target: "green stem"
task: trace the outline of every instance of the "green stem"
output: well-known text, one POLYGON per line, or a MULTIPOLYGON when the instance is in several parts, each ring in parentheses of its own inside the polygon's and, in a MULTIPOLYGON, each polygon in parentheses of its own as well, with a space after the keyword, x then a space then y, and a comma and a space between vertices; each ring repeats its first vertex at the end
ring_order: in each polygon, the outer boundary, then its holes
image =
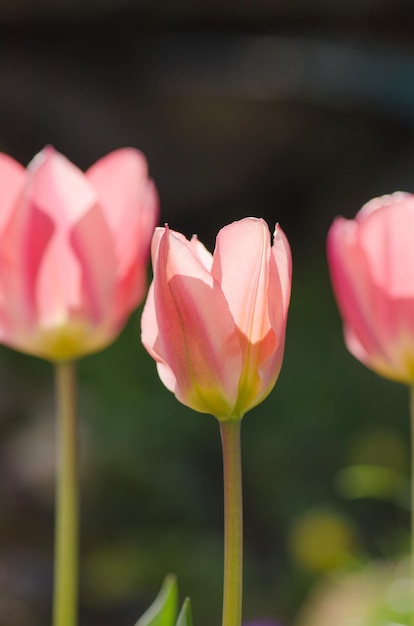
MULTIPOLYGON (((412 585, 414 585, 414 384, 410 388, 410 418, 411 440, 411 475, 410 479, 411 485, 411 552, 410 556, 411 572, 411 577, 412 585)), ((411 616, 411 625, 414 626, 414 609, 411 616)))
POLYGON ((242 608, 242 553, 243 549, 242 510, 242 480, 240 434, 241 419, 220 422, 223 456, 224 480, 224 509, 225 531, 223 610, 222 626, 241 626, 242 608))
POLYGON ((73 362, 60 362, 55 364, 55 374, 57 413, 57 469, 56 492, 55 545, 54 593, 53 606, 53 626, 77 626, 78 580, 78 491, 77 446, 76 391, 76 377, 75 366, 73 362))

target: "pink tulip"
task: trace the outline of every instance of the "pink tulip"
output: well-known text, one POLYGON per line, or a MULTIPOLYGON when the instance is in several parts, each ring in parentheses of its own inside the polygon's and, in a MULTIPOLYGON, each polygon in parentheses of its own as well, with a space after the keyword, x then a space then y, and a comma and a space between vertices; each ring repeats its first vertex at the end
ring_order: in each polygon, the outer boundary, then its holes
POLYGON ((282 364, 291 282, 291 258, 289 244, 280 228, 276 227, 272 247, 268 225, 261 219, 247 218, 224 227, 218 234, 214 256, 194 237, 189 241, 182 235, 167 228, 157 228, 153 239, 152 252, 154 276, 142 317, 142 338, 144 346, 156 361, 159 374, 163 382, 181 402, 198 411, 212 414, 220 420, 240 418, 269 394, 277 379, 282 364))
POLYGON ((146 160, 141 153, 131 148, 118 150, 99 160, 85 174, 53 148, 47 147, 35 157, 26 169, 7 155, 0 153, 0 341, 14 348, 52 360, 67 360, 102 349, 117 336, 130 313, 142 299, 146 285, 146 264, 151 240, 158 214, 157 194, 153 183, 148 177, 146 160))
POLYGON ((372 200, 363 207, 354 220, 336 218, 328 234, 328 257, 334 290, 344 322, 345 341, 350 352, 369 368, 390 379, 412 384, 414 380, 414 196, 399 192, 372 200))

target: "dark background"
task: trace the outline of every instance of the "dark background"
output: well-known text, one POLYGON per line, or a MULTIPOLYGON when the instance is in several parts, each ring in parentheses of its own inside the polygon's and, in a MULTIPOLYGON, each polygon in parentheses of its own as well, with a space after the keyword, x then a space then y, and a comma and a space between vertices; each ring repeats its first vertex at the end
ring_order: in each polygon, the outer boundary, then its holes
MULTIPOLYGON (((407 509, 408 445, 408 394, 404 388, 376 377, 351 358, 343 345, 340 319, 333 301, 325 259, 325 235, 336 214, 352 217, 368 198, 397 190, 414 191, 414 46, 412 39, 414 4, 400 0, 272 0, 203 2, 108 0, 57 1, 3 0, 0 6, 0 148, 25 164, 46 144, 51 144, 84 169, 114 148, 131 145, 145 152, 161 198, 161 221, 189 236, 195 231, 211 249, 218 229, 233 220, 252 215, 280 222, 293 247, 294 278, 284 366, 274 393, 243 421, 245 507, 245 618, 272 616, 291 626, 315 578, 336 567, 399 555, 406 547, 410 516, 407 509), (396 481, 393 487, 371 486, 341 470, 362 464, 384 467, 396 481)), ((139 343, 139 312, 134 314, 121 338, 104 353, 84 359, 79 366, 82 448, 82 549, 81 626, 131 626, 152 601, 167 571, 177 572, 181 595, 191 595, 196 626, 211 626, 220 622, 222 573, 222 469, 218 427, 213 418, 186 410, 159 382, 154 365, 139 343)), ((54 423, 52 369, 47 363, 0 348, 0 624, 38 626, 50 623, 53 538, 54 423)))

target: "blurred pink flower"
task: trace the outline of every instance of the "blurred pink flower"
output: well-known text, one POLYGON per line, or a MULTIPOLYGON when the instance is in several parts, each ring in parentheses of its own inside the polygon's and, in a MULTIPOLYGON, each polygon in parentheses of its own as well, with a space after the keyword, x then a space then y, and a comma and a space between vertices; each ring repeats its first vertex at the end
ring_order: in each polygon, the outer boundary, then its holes
POLYGON ((53 148, 47 147, 35 157, 26 169, 6 154, 0 154, 0 341, 14 348, 52 360, 72 359, 103 348, 117 336, 131 311, 140 303, 146 287, 146 266, 150 243, 158 215, 158 200, 154 184, 148 177, 146 159, 140 152, 131 148, 117 150, 100 159, 85 174, 53 148))
POLYGON ((214 256, 194 237, 189 241, 182 235, 167 228, 157 229, 153 239, 152 252, 154 279, 149 292, 142 319, 142 339, 145 347, 156 361, 159 374, 164 383, 181 402, 198 411, 212 414, 220 420, 239 418, 263 400, 271 391, 279 374, 283 358, 286 325, 291 285, 291 258, 289 244, 281 229, 276 227, 272 246, 268 225, 261 219, 247 218, 224 227, 218 234, 214 256))
POLYGON ((400 192, 371 200, 359 212, 354 220, 337 218, 330 229, 328 237, 328 258, 334 291, 344 322, 345 341, 350 352, 368 367, 388 378, 410 384, 414 382, 414 247, 413 243, 414 223, 414 196, 400 192))

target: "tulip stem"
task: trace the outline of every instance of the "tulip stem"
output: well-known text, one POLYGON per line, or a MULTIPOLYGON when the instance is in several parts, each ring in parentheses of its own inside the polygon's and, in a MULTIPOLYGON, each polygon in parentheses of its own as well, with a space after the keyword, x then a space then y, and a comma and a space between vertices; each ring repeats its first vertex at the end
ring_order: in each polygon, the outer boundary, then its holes
POLYGON ((60 362, 55 364, 55 375, 57 414, 57 468, 56 491, 55 544, 55 556, 53 612, 53 626, 76 626, 77 622, 78 584, 78 488, 77 443, 76 395, 76 374, 74 362, 60 362))
POLYGON ((220 422, 223 457, 224 481, 224 524, 225 528, 223 609, 222 626, 240 626, 242 614, 242 572, 243 542, 242 483, 241 453, 240 436, 241 419, 233 419, 220 422))
MULTIPOLYGON (((414 384, 410 388, 410 417, 411 439, 411 509, 411 552, 410 556, 411 570, 411 581, 414 588, 414 384)), ((414 626, 414 610, 412 610, 411 621, 412 626, 414 626)))

